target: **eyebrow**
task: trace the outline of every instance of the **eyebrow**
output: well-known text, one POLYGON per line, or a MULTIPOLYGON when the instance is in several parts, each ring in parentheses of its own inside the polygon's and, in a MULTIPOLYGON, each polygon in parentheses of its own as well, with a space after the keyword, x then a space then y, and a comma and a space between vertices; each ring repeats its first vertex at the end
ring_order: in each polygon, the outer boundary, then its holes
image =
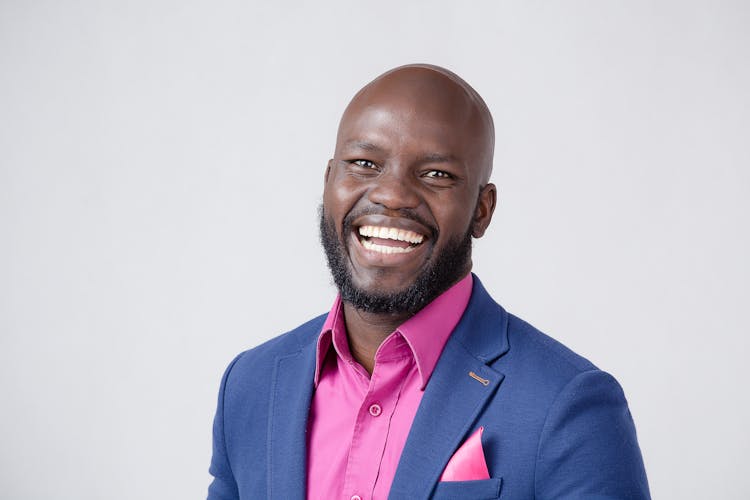
POLYGON ((426 163, 455 163, 459 161, 454 155, 448 154, 432 153, 421 157, 421 162, 426 163))
POLYGON ((345 148, 355 148, 361 150, 372 152, 382 152, 384 149, 372 143, 364 141, 354 140, 355 141, 350 141, 346 143, 345 148))

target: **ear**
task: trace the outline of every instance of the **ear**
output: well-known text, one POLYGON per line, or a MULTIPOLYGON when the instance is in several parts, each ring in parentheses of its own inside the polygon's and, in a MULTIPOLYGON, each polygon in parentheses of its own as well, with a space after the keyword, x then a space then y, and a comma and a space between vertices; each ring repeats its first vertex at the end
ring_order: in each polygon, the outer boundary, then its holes
POLYGON ((329 177, 333 160, 334 159, 330 159, 327 164, 324 175, 324 184, 327 184, 329 177))
POLYGON ((491 221, 496 206, 497 196, 496 185, 489 183, 481 189, 472 225, 472 236, 475 238, 481 238, 484 234, 491 221))

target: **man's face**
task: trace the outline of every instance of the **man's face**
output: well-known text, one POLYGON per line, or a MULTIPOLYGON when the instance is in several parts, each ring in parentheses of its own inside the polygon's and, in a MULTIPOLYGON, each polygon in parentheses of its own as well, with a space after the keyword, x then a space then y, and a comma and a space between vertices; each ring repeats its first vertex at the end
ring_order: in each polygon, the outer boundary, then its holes
POLYGON ((477 114, 461 93, 449 85, 421 84, 415 86, 377 85, 355 98, 342 118, 335 153, 326 173, 321 225, 321 236, 335 281, 344 300, 363 310, 372 312, 415 313, 471 270, 471 235, 481 236, 494 209, 494 187, 482 189, 483 167, 478 164, 477 114))

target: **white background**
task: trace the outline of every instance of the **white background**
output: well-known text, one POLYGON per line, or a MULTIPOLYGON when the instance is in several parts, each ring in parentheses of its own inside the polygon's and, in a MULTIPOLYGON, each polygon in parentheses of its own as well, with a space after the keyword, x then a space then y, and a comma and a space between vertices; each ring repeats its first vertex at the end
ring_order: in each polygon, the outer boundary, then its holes
POLYGON ((745 1, 643 1, 391 2, 290 2, 140 0, 124 2, 0 0, 0 497, 11 499, 178 499, 206 497, 212 416, 221 372, 235 354, 328 309, 334 294, 317 240, 316 211, 340 113, 357 88, 390 67, 411 62, 436 63, 458 72, 484 96, 495 116, 498 140, 493 179, 500 189, 499 206, 488 235, 475 246, 475 270, 501 304, 614 374, 626 389, 655 499, 746 499, 750 486, 749 294, 750 214, 750 9, 745 1))

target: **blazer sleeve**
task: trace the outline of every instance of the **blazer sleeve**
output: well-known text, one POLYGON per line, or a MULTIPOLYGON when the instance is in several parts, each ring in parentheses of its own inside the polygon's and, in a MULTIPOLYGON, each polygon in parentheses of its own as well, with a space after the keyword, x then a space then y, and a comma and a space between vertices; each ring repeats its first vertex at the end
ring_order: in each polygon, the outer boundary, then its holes
POLYGON ((632 418, 622 388, 612 376, 599 370, 591 370, 579 374, 570 381, 558 395, 548 413, 540 438, 537 456, 535 478, 536 499, 650 499, 648 484, 632 418))
POLYGON ((224 430, 224 405, 227 382, 230 373, 234 365, 241 355, 235 358, 226 370, 221 381, 216 412, 213 424, 213 440, 212 455, 209 473, 214 477, 208 489, 208 500, 239 500, 238 488, 229 461, 224 430))

